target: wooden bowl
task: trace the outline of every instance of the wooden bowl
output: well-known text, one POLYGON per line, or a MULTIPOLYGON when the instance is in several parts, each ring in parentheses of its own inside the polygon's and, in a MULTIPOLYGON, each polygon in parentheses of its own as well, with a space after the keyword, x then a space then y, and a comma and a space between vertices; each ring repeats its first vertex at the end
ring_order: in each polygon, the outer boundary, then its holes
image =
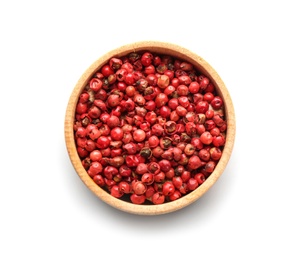
POLYGON ((125 45, 116 49, 110 51, 97 60, 83 73, 72 92, 68 104, 65 117, 65 138, 67 150, 71 161, 76 172, 87 187, 100 199, 111 206, 125 212, 141 215, 156 215, 168 213, 184 208, 194 202, 202 196, 214 185, 225 169, 232 152, 234 144, 236 127, 235 122, 235 116, 234 109, 230 95, 224 83, 218 74, 205 60, 194 53, 180 46, 170 43, 151 41, 144 41, 125 45), (111 57, 121 57, 135 51, 143 51, 148 50, 152 52, 163 54, 168 54, 194 64, 195 68, 207 76, 213 82, 218 93, 224 99, 225 114, 227 122, 226 138, 226 142, 223 148, 223 154, 211 175, 196 189, 190 193, 174 201, 158 205, 137 205, 114 197, 97 185, 88 174, 84 168, 78 155, 75 143, 73 127, 74 123, 75 110, 79 95, 95 72, 101 68, 111 57))

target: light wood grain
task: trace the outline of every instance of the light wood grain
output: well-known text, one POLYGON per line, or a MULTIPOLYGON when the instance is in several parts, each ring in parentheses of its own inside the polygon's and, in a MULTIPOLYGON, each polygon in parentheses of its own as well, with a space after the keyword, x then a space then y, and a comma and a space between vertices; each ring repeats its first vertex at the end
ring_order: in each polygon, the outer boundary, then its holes
POLYGON ((72 92, 67 106, 65 118, 65 140, 68 153, 72 164, 77 174, 88 188, 100 199, 111 206, 119 210, 138 215, 156 215, 169 213, 183 208, 194 202, 198 199, 210 189, 223 173, 231 156, 234 145, 236 130, 235 113, 234 108, 230 94, 224 83, 216 71, 201 57, 187 49, 171 43, 152 41, 143 41, 125 45, 110 51, 98 59, 83 73, 72 92), (214 84, 219 94, 223 99, 225 103, 225 111, 228 126, 226 136, 226 143, 224 147, 223 154, 214 171, 206 181, 195 190, 187 195, 175 201, 166 203, 161 205, 136 205, 113 197, 94 183, 85 170, 82 165, 77 152, 74 139, 73 127, 75 110, 79 95, 89 80, 97 70, 101 68, 111 57, 120 57, 128 54, 134 51, 142 51, 147 50, 162 54, 168 54, 187 61, 191 62, 198 70, 207 75, 214 84))

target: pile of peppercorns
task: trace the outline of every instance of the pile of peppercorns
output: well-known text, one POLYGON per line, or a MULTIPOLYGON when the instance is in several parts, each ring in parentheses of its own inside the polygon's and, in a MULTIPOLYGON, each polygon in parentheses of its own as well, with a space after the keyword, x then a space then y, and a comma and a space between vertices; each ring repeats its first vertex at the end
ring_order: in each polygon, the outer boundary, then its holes
POLYGON ((74 128, 75 141, 78 154, 86 171, 95 183, 115 197, 123 199, 135 204, 161 204, 178 199, 196 189, 207 179, 214 170, 221 157, 226 138, 227 125, 225 116, 223 99, 218 95, 214 85, 207 76, 200 72, 189 62, 167 55, 144 51, 142 52, 133 52, 123 57, 113 57, 94 74, 80 95, 76 106, 74 128))

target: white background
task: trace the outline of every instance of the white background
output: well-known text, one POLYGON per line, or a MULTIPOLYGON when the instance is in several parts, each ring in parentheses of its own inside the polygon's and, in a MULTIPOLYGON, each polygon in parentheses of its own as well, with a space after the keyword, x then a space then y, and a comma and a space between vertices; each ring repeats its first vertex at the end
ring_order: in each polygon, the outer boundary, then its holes
POLYGON ((305 144, 305 101, 306 19, 304 1, 132 1, 0 1, 0 123, 1 178, 0 185, 0 259, 103 259, 107 257, 118 259, 245 259, 306 259, 306 218, 305 201, 306 195, 305 144), (178 44, 198 54, 213 66, 225 83, 231 95, 236 110, 237 130, 236 141, 231 159, 224 173, 215 185, 200 199, 193 204, 179 211, 159 216, 139 216, 122 212, 107 205, 92 194, 81 181, 70 163, 64 140, 64 123, 65 111, 71 92, 82 73, 98 58, 107 52, 124 44, 143 40, 158 40, 178 44))

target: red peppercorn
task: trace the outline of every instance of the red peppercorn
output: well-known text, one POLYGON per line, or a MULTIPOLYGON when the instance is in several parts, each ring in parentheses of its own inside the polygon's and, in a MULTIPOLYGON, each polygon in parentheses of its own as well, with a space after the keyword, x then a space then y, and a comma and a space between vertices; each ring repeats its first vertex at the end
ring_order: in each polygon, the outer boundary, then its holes
POLYGON ((105 178, 104 180, 105 182, 105 186, 110 190, 115 184, 116 186, 116 182, 115 181, 111 179, 112 180, 105 178))
POLYGON ((193 69, 193 65, 187 62, 183 62, 185 61, 181 62, 179 68, 185 71, 191 71, 193 69))
POLYGON ((161 204, 163 204, 165 201, 165 197, 162 193, 158 192, 157 192, 153 194, 152 199, 152 203, 156 205, 161 204))
POLYGON ((196 173, 194 177, 194 178, 198 183, 200 185, 205 181, 205 177, 203 173, 196 173))
POLYGON ((214 85, 210 82, 207 86, 205 90, 205 92, 209 92, 213 93, 215 90, 215 89, 214 85))
POLYGON ((118 198, 122 197, 124 193, 120 190, 118 185, 115 185, 111 187, 111 192, 110 190, 111 195, 117 198, 118 198))
MULTIPOLYGON (((146 102, 144 107, 146 107, 144 108, 151 111, 154 111, 155 110, 156 106, 155 102, 152 100, 150 100, 146 102)), ((155 112, 151 112, 153 113, 155 112)))
POLYGON ((180 96, 178 99, 179 105, 180 105, 185 108, 187 108, 190 104, 190 102, 187 96, 180 96))
POLYGON ((140 59, 143 66, 147 66, 151 65, 152 61, 153 63, 153 58, 154 58, 152 54, 149 52, 145 52, 141 57, 141 59, 140 59))
POLYGON ((109 62, 110 67, 114 70, 118 70, 120 67, 121 69, 121 67, 123 63, 121 59, 117 58, 111 58, 109 62))
POLYGON ((87 103, 81 103, 79 102, 76 107, 76 113, 81 114, 83 114, 87 112, 87 107, 88 109, 87 103))
POLYGON ((99 130, 101 135, 104 136, 108 136, 110 133, 110 129, 108 125, 104 124, 99 128, 99 130))
POLYGON ((106 77, 110 76, 108 75, 114 74, 114 70, 107 64, 103 66, 101 70, 102 74, 106 77))
POLYGON ((102 154, 100 150, 93 150, 90 154, 89 156, 92 162, 93 161, 100 161, 102 158, 102 154))
POLYGON ((77 137, 81 137, 82 138, 86 137, 87 133, 86 129, 84 127, 80 126, 78 127, 77 128, 75 132, 75 136, 77 137))
POLYGON ((89 98, 89 94, 86 92, 84 92, 80 94, 79 101, 80 103, 84 103, 88 102, 89 98))
POLYGON ((169 117, 171 113, 171 109, 169 107, 165 106, 161 106, 159 110, 159 115, 163 118, 167 118, 169 117))
POLYGON ((223 101, 221 97, 217 96, 215 96, 211 102, 212 103, 210 103, 213 108, 216 109, 220 109, 223 105, 223 101))
POLYGON ((211 144, 212 140, 213 142, 213 136, 209 133, 211 132, 206 131, 205 132, 201 134, 200 139, 203 144, 207 145, 211 144))
POLYGON ((118 117, 114 115, 109 115, 111 116, 107 119, 106 120, 107 125, 111 128, 113 128, 119 126, 120 121, 118 117))
POLYGON ((138 165, 139 161, 135 155, 127 155, 125 158, 125 162, 128 167, 136 167, 138 165))
POLYGON ((205 165, 205 171, 209 173, 212 173, 216 165, 216 163, 215 162, 211 160, 212 161, 208 161, 205 165))
POLYGON ((138 195, 134 193, 130 196, 131 203, 132 202, 134 204, 143 204, 145 202, 146 198, 146 196, 142 194, 143 195, 138 195))
POLYGON ((140 94, 135 94, 133 98, 133 100, 137 105, 141 106, 145 105, 146 101, 144 97, 140 94))
POLYGON ((161 171, 166 172, 167 172, 171 169, 171 165, 170 161, 163 159, 164 160, 160 160, 158 164, 159 164, 161 171))
POLYGON ((131 193, 131 186, 128 182, 124 181, 122 181, 118 184, 118 188, 121 193, 127 194, 131 193))
POLYGON ((151 86, 155 86, 157 85, 157 81, 158 79, 156 75, 152 73, 152 74, 147 75, 146 80, 147 80, 149 85, 151 86))
POLYGON ((145 133, 142 129, 138 129, 134 131, 133 134, 133 139, 137 142, 142 142, 145 138, 146 137, 145 133))
POLYGON ((88 156, 88 151, 84 148, 81 147, 77 147, 77 152, 80 157, 83 158, 88 156))
POLYGON ((92 162, 90 166, 88 171, 89 175, 93 177, 93 176, 98 174, 102 172, 103 168, 100 162, 92 162))
POLYGON ((164 183, 162 187, 162 192, 165 196, 169 196, 173 194, 175 192, 175 188, 172 182, 168 181, 164 183))
POLYGON ((87 139, 85 145, 85 149, 89 152, 94 151, 92 150, 96 149, 96 144, 93 140, 89 139, 87 139))
POLYGON ((150 148, 154 148, 158 146, 159 144, 159 138, 157 136, 153 135, 150 137, 149 136, 148 143, 150 148))
POLYGON ((170 82, 170 80, 168 76, 166 75, 162 75, 158 78, 157 83, 158 87, 162 89, 164 89, 169 86, 170 82))
POLYGON ((178 77, 180 84, 189 85, 191 82, 191 78, 189 76, 185 75, 182 75, 178 77))
POLYGON ((225 139, 223 135, 217 135, 219 136, 214 136, 212 142, 212 144, 216 147, 224 146, 225 142, 225 139))
POLYGON ((193 155, 195 151, 195 147, 190 143, 189 143, 185 146, 184 153, 188 156, 189 156, 193 155))
POLYGON ((159 136, 163 135, 164 131, 164 128, 159 124, 154 124, 151 129, 152 130, 152 134, 158 136, 159 136))
POLYGON ((210 119, 208 120, 206 120, 204 124, 206 129, 209 131, 216 127, 216 125, 214 121, 210 119))
POLYGON ((175 161, 179 161, 181 158, 182 153, 183 151, 177 147, 173 147, 172 154, 173 152, 173 158, 175 161))
POLYGON ((108 97, 107 102, 108 106, 113 107, 115 107, 119 105, 120 103, 120 99, 119 95, 113 94, 112 94, 108 97))
POLYGON ((183 183, 186 183, 191 177, 191 172, 189 171, 184 170, 181 175, 181 176, 183 183))
POLYGON ((102 81, 100 79, 96 78, 92 78, 89 84, 91 90, 92 89, 94 91, 99 91, 102 87, 102 81))
POLYGON ((128 73, 133 72, 133 65, 131 63, 127 62, 123 62, 122 67, 121 65, 121 69, 123 69, 127 70, 128 73))
POLYGON ((137 145, 135 144, 136 143, 131 142, 127 143, 123 145, 123 149, 127 154, 132 155, 137 153, 137 145))
POLYGON ((145 193, 145 196, 147 199, 152 201, 152 197, 156 191, 155 192, 154 185, 147 185, 147 189, 145 193))
POLYGON ((181 165, 187 165, 188 164, 188 160, 189 160, 186 154, 183 153, 181 156, 180 160, 177 162, 181 165))
POLYGON ((141 180, 145 185, 149 185, 153 183, 154 181, 154 175, 151 173, 147 173, 149 172, 145 173, 144 173, 141 178, 141 180))
POLYGON ((154 181, 157 182, 163 182, 165 180, 165 176, 166 177, 164 172, 160 172, 156 174, 154 174, 154 181))
POLYGON ((210 82, 210 80, 206 77, 201 75, 198 79, 200 86, 200 87, 202 90, 206 90, 207 87, 210 82))
POLYGON ((111 150, 108 146, 108 148, 102 149, 100 149, 100 151, 102 155, 102 157, 109 157, 111 154, 111 150))
POLYGON ((108 164, 110 164, 110 165, 115 167, 118 168, 122 165, 124 164, 124 158, 121 156, 115 156, 117 157, 109 158, 107 160, 108 164))
POLYGON ((119 174, 124 177, 132 176, 131 175, 132 171, 131 171, 130 167, 129 167, 126 165, 121 165, 119 169, 119 174))
POLYGON ((211 102, 214 98, 214 97, 213 93, 209 92, 206 92, 203 97, 203 100, 209 102, 207 103, 211 103, 211 102))
POLYGON ((168 97, 169 96, 174 93, 176 89, 175 88, 174 86, 170 85, 166 87, 164 91, 164 95, 165 93, 168 97))
POLYGON ((122 140, 124 132, 123 134, 123 132, 122 128, 118 127, 116 127, 112 129, 110 133, 112 140, 116 140, 117 141, 122 140))
POLYGON ((96 143, 97 147, 101 149, 105 149, 105 148, 109 147, 110 143, 110 139, 108 137, 104 136, 100 136, 96 141, 96 143))
POLYGON ((173 121, 167 121, 164 125, 164 129, 166 134, 171 135, 175 134, 177 130, 176 123, 173 121))
POLYGON ((105 182, 103 178, 100 174, 95 175, 93 177, 93 181, 98 185, 101 187, 103 187, 105 184, 105 182))
POLYGON ((110 179, 111 179, 113 175, 119 174, 118 173, 118 169, 112 166, 109 166, 109 165, 105 167, 103 173, 105 176, 110 176, 109 180, 110 179))
POLYGON ((120 148, 113 148, 115 149, 111 149, 110 157, 114 158, 115 157, 123 155, 122 154, 122 149, 120 148))
POLYGON ((159 146, 158 146, 154 148, 153 147, 152 152, 153 158, 158 158, 163 154, 164 150, 159 146))
POLYGON ((190 190, 195 190, 198 186, 199 185, 196 179, 192 178, 190 178, 187 183, 187 188, 190 190))
POLYGON ((220 129, 217 127, 215 127, 211 129, 210 132, 212 136, 216 136, 220 135, 220 129))
POLYGON ((212 110, 207 110, 205 113, 206 119, 212 119, 214 115, 214 111, 212 110))
POLYGON ((182 195, 180 191, 176 190, 175 190, 173 194, 169 195, 170 202, 171 201, 173 201, 178 199, 182 197, 182 195))
POLYGON ((207 101, 201 101, 197 103, 195 109, 197 113, 201 113, 205 114, 208 109, 209 109, 209 105, 207 101))
POLYGON ((136 168, 135 171, 137 174, 141 174, 141 175, 148 172, 148 169, 147 164, 143 163, 139 163, 136 168))
POLYGON ((141 181, 137 181, 133 183, 132 184, 132 188, 133 192, 137 195, 141 195, 145 193, 146 191, 146 185, 141 181))
POLYGON ((212 159, 216 161, 217 161, 221 158, 222 154, 222 152, 220 148, 216 147, 212 147, 209 152, 210 152, 211 156, 212 159))
POLYGON ((191 82, 188 88, 190 93, 195 94, 199 92, 200 88, 200 86, 198 82, 194 81, 195 82, 191 82))
POLYGON ((110 148, 113 149, 120 148, 122 145, 123 144, 122 141, 116 141, 111 139, 111 137, 107 137, 111 140, 110 143, 110 148))
POLYGON ((170 137, 165 136, 161 138, 160 139, 160 147, 163 149, 167 149, 171 147, 172 143, 172 141, 170 137))
POLYGON ((206 131, 204 130, 206 130, 204 125, 202 124, 196 124, 196 131, 199 136, 203 133, 206 131))
POLYGON ((202 166, 202 164, 201 160, 198 156, 194 155, 190 157, 188 163, 188 167, 193 170, 197 169, 202 166))

